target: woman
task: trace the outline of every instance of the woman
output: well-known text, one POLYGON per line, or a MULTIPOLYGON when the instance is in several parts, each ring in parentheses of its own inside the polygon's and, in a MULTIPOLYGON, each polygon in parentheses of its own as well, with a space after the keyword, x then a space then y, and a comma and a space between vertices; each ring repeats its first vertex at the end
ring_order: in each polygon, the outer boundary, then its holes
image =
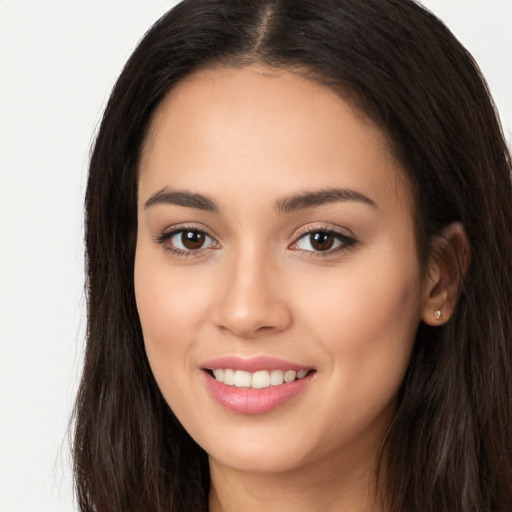
POLYGON ((86 202, 86 239, 88 286, 88 342, 76 413, 75 470, 79 505, 83 511, 243 510, 504 511, 512 506, 512 315, 512 206, 510 157, 485 84, 471 57, 439 21, 413 2, 402 0, 261 1, 223 0, 185 0, 161 19, 141 41, 118 80, 105 113, 92 156, 86 202))

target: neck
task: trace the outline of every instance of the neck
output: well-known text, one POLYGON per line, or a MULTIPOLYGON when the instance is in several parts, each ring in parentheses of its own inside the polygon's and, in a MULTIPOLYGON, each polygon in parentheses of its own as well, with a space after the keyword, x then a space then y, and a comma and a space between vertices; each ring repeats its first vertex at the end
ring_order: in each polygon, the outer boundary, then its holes
POLYGON ((375 457, 339 463, 340 459, 334 455, 328 459, 314 462, 292 470, 275 473, 268 473, 241 471, 226 467, 214 460, 210 459, 211 487, 209 505, 210 512, 231 512, 243 510, 264 510, 268 512, 288 511, 315 512, 337 511, 348 512, 383 512, 375 496, 375 457))

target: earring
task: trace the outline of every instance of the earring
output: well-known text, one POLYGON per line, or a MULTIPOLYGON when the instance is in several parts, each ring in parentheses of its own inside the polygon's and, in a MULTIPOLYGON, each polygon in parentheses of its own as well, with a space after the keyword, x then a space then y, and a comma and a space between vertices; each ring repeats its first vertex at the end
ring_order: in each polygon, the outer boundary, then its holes
POLYGON ((436 319, 440 319, 442 312, 441 314, 441 310, 436 310, 434 313, 435 320, 436 319))

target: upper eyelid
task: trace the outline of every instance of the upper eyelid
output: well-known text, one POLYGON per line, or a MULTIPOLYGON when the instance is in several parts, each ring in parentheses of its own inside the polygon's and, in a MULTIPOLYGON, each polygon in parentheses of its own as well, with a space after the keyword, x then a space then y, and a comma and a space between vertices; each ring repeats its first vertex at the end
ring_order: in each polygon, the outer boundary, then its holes
POLYGON ((355 246, 358 242, 358 240, 352 232, 352 231, 347 228, 335 227, 332 225, 324 225, 316 226, 306 225, 299 229, 299 232, 294 234, 293 240, 287 247, 293 250, 299 250, 307 253, 311 257, 327 257, 355 246), (297 245, 302 239, 312 234, 321 232, 328 233, 335 237, 341 242, 341 246, 333 250, 317 251, 304 250, 299 248, 294 249, 293 246, 297 245), (349 233, 343 233, 344 229, 349 233))
POLYGON ((205 234, 211 238, 217 241, 218 240, 216 236, 212 234, 210 230, 204 226, 200 226, 193 224, 183 223, 185 224, 178 224, 164 229, 157 233, 156 238, 160 239, 164 238, 167 239, 171 237, 177 233, 184 231, 196 231, 201 232, 205 234))
POLYGON ((292 239, 296 241, 301 237, 312 233, 321 232, 327 232, 337 234, 343 237, 357 239, 353 232, 349 229, 345 227, 337 226, 333 224, 328 223, 326 224, 312 225, 310 224, 303 226, 295 231, 292 236, 292 239))
POLYGON ((290 247, 297 244, 301 240, 313 234, 318 233, 326 233, 338 239, 346 244, 350 241, 351 244, 357 241, 354 237, 346 235, 337 231, 331 230, 323 230, 317 229, 319 230, 314 230, 306 232, 296 237, 293 241, 289 246, 290 247))
POLYGON ((217 249, 221 246, 220 245, 216 238, 210 235, 205 229, 189 226, 173 226, 173 228, 165 230, 155 236, 156 243, 163 246, 165 250, 170 252, 179 257, 191 257, 198 258, 205 254, 204 250, 217 249), (188 249, 182 249, 175 246, 171 241, 177 234, 182 233, 188 231, 195 231, 203 233, 214 242, 214 246, 202 247, 194 250, 188 249))
MULTIPOLYGON (((294 244, 303 237, 313 233, 322 232, 328 232, 346 239, 350 239, 357 240, 352 231, 345 227, 338 226, 328 223, 315 225, 309 224, 300 228, 296 229, 290 237, 291 241, 288 246, 289 247, 294 244)), ((205 226, 192 223, 184 223, 182 224, 177 224, 163 230, 155 236, 156 242, 162 242, 168 240, 178 233, 188 230, 202 232, 220 245, 219 238, 215 235, 205 226)))

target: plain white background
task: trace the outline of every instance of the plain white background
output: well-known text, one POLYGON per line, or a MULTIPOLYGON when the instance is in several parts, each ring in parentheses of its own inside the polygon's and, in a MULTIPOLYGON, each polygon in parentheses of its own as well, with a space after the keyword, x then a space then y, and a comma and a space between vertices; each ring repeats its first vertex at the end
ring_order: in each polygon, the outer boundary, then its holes
MULTIPOLYGON (((85 302, 83 288, 82 208, 90 146, 110 90, 125 61, 146 29, 176 1, 152 0, 98 0, 94 1, 0 0, 0 512, 55 512, 76 510, 73 503, 67 428, 81 365, 85 324, 85 302)), ((424 4, 441 17, 476 58, 488 80, 502 119, 508 142, 512 137, 512 0, 425 0, 424 4)))

